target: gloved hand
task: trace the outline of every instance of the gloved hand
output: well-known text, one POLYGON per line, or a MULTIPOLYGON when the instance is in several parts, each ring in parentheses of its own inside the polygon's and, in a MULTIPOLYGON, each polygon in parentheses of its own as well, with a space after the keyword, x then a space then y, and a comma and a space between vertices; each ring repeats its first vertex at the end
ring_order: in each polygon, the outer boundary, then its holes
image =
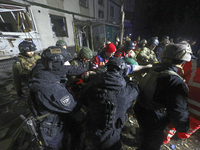
POLYGON ((17 91, 17 95, 20 97, 23 97, 24 95, 25 94, 21 91, 17 91))
POLYGON ((135 65, 127 65, 127 69, 126 70, 125 75, 132 74, 134 73, 135 65))

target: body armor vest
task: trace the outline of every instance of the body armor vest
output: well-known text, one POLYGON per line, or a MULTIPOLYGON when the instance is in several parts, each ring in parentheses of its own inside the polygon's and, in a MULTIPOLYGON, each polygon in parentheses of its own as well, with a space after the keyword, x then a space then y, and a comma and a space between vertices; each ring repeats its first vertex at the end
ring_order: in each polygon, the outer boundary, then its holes
POLYGON ((115 123, 115 117, 117 105, 117 102, 116 97, 113 91, 109 91, 105 89, 101 89, 97 88, 95 92, 96 96, 96 98, 95 100, 93 99, 89 101, 89 105, 90 111, 88 115, 89 115, 89 120, 90 122, 95 124, 100 127, 98 128, 102 130, 103 130, 107 128, 111 128, 114 127, 115 123))
POLYGON ((162 108, 166 107, 161 105, 161 104, 154 102, 153 98, 156 90, 157 82, 158 77, 165 76, 169 76, 173 75, 177 76, 183 80, 185 80, 175 72, 170 70, 160 71, 162 72, 156 72, 155 70, 151 69, 147 75, 142 78, 139 84, 140 91, 141 91, 138 97, 138 101, 143 107, 147 109, 153 109, 162 108))

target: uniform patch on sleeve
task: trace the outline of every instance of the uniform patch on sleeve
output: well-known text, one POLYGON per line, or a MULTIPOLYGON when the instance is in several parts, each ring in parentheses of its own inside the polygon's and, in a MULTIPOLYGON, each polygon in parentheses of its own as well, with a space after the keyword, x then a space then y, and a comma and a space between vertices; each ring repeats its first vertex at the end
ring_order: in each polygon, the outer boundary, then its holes
POLYGON ((69 96, 67 95, 66 95, 60 99, 61 104, 65 106, 69 106, 71 104, 71 100, 69 96))
POLYGON ((61 49, 59 48, 52 48, 54 49, 50 49, 51 54, 61 54, 61 49))

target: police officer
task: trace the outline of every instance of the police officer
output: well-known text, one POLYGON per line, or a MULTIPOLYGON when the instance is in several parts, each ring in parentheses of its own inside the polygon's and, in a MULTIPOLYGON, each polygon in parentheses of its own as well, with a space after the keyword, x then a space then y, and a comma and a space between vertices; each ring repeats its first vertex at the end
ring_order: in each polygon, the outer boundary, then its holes
POLYGON ((159 42, 157 38, 155 37, 151 37, 148 41, 147 45, 141 49, 137 56, 137 61, 140 63, 152 63, 157 61, 156 54, 155 56, 154 50, 157 45, 158 47, 159 42))
POLYGON ((31 78, 29 84, 29 105, 35 117, 39 117, 38 122, 39 127, 38 128, 40 134, 45 144, 45 148, 55 150, 59 150, 63 147, 62 142, 64 131, 64 126, 66 131, 66 125, 70 124, 71 120, 70 114, 74 109, 77 104, 73 97, 65 87, 66 75, 67 70, 64 64, 67 60, 65 53, 66 52, 63 48, 59 47, 52 46, 44 50, 41 56, 41 60, 38 60, 36 67, 32 71, 31 78), (64 121, 67 120, 67 122, 64 121))
POLYGON ((87 128, 86 137, 90 139, 87 141, 91 140, 93 145, 93 149, 106 150, 120 150, 122 144, 120 134, 126 120, 126 110, 131 106, 132 102, 138 95, 139 90, 137 84, 133 82, 127 83, 123 77, 129 72, 133 72, 133 66, 128 69, 126 64, 124 60, 117 57, 115 57, 110 59, 106 65, 107 67, 107 71, 95 80, 88 82, 84 87, 81 97, 82 101, 85 101, 85 105, 88 106, 89 111, 88 112, 87 128))
POLYGON ((21 97, 25 94, 22 91, 22 83, 26 83, 27 84, 30 77, 30 72, 34 67, 36 63, 37 60, 40 59, 40 56, 34 52, 36 49, 35 43, 27 41, 22 41, 18 46, 20 53, 18 56, 19 57, 15 57, 15 61, 13 64, 12 70, 13 76, 14 85, 17 92, 17 94, 20 98, 21 97))
POLYGON ((190 61, 192 52, 189 43, 183 42, 178 44, 168 45, 161 55, 162 62, 151 68, 147 75, 143 77, 139 84, 140 92, 136 103, 134 107, 134 111, 140 127, 141 131, 141 150, 159 150, 163 142, 164 134, 164 130, 168 123, 172 122, 178 132, 186 132, 190 129, 189 122, 188 110, 187 101, 188 88, 181 77, 176 73, 178 69, 184 61, 190 61))

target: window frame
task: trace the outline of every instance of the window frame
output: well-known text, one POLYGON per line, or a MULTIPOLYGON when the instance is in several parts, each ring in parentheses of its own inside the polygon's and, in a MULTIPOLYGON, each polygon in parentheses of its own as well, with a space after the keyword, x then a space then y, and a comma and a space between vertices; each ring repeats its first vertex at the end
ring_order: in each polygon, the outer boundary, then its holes
POLYGON ((89 1, 87 0, 79 0, 79 5, 86 8, 89 8, 89 1))
POLYGON ((98 17, 100 18, 104 18, 104 11, 100 10, 98 10, 98 17), (100 17, 100 14, 101 12, 103 17, 100 17))
POLYGON ((104 0, 98 0, 98 3, 100 6, 104 6, 104 0))
POLYGON ((114 5, 110 5, 110 17, 113 18, 115 17, 115 9, 114 5), (113 13, 111 13, 111 6, 113 9, 113 13), (112 15, 113 15, 113 16, 112 17, 112 15))
POLYGON ((67 26, 67 22, 66 17, 61 16, 52 14, 49 14, 50 22, 52 27, 52 31, 53 37, 69 37, 68 29, 67 26), (60 27, 58 23, 60 19, 60 21, 64 21, 59 23, 64 23, 63 24, 63 27, 62 24, 60 24, 60 27))
POLYGON ((37 29, 36 27, 34 18, 32 12, 32 10, 28 8, 28 9, 24 6, 13 5, 7 4, 2 4, 1 2, 0 7, 0 23, 3 23, 5 26, 5 28, 1 29, 1 31, 6 32, 19 32, 26 33, 24 32, 36 31, 37 33, 37 29), (9 18, 9 22, 8 20, 7 18, 9 18), (8 17, 9 16, 11 17, 8 17))

